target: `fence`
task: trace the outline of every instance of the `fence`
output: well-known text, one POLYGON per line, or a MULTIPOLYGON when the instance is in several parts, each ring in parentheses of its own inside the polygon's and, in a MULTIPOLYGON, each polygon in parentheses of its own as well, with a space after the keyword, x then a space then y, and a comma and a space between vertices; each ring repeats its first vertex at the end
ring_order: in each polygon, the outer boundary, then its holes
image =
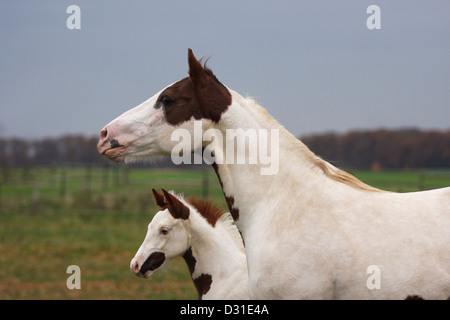
MULTIPOLYGON (((149 205, 154 205, 151 193, 151 188, 172 190, 186 195, 207 198, 227 208, 219 183, 212 168, 208 166, 196 166, 189 168, 158 168, 132 167, 121 165, 107 164, 103 166, 74 163, 69 163, 64 165, 34 168, 16 168, 2 169, 0 177, 0 211, 26 211, 76 209, 90 209, 100 211, 112 210, 145 211, 149 205)), ((382 189, 399 192, 404 192, 438 188, 450 186, 450 170, 420 170, 418 171, 383 171, 379 172, 365 171, 354 171, 354 175, 369 184, 382 189)))
POLYGON ((2 211, 9 210, 30 210, 72 208, 87 208, 101 210, 113 209, 118 210, 134 210, 145 209, 148 205, 153 203, 151 192, 152 187, 158 189, 163 188, 192 196, 219 201, 221 197, 221 190, 214 172, 209 166, 199 166, 192 169, 174 168, 148 168, 113 165, 96 166, 88 164, 78 164, 70 163, 65 165, 35 168, 12 168, 2 172, 0 179, 0 207, 2 211))

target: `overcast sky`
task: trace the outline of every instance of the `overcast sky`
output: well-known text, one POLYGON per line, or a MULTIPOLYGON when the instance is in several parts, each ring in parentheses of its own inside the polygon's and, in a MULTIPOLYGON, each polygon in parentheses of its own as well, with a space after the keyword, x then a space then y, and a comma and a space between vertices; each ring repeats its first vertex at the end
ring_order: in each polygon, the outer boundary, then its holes
POLYGON ((0 0, 0 136, 19 136, 33 139, 64 134, 96 135, 104 125, 125 111, 141 103, 169 84, 187 76, 187 48, 192 48, 197 57, 212 56, 208 64, 224 84, 244 95, 253 97, 295 136, 328 131, 343 132, 353 129, 396 128, 450 129, 450 1, 244 1, 116 1, 98 0, 72 1, 0 0), (381 29, 369 30, 365 23, 371 14, 366 13, 367 6, 377 4, 381 10, 381 29), (71 14, 66 13, 67 7, 74 4, 80 7, 81 30, 69 30, 65 24, 71 14))

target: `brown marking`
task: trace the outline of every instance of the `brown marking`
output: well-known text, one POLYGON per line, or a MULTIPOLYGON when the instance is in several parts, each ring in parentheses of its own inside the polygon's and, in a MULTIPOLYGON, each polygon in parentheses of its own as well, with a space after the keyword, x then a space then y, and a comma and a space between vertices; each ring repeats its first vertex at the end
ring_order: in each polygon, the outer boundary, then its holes
POLYGON ((193 280, 193 281, 198 293, 198 299, 202 301, 202 296, 207 293, 210 289, 210 288, 212 281, 212 276, 208 274, 201 274, 200 276, 194 279, 193 280))
POLYGON ((166 204, 164 200, 164 195, 160 194, 154 189, 152 189, 152 191, 155 202, 159 207, 164 208, 166 207, 166 204))
POLYGON ((175 219, 183 219, 185 220, 189 218, 189 208, 184 205, 177 197, 171 194, 164 189, 162 189, 164 196, 164 200, 167 206, 167 208, 171 214, 175 219))
POLYGON ((418 295, 409 295, 404 299, 407 300, 425 300, 425 299, 418 295))
POLYGON ((198 299, 201 300, 203 295, 207 293, 209 291, 212 281, 212 276, 208 274, 202 274, 198 277, 194 279, 195 278, 192 278, 192 274, 194 273, 196 261, 195 257, 193 256, 192 249, 190 246, 189 248, 183 255, 183 257, 188 267, 190 273, 198 294, 198 299))
POLYGON ((150 255, 143 264, 140 269, 140 273, 145 274, 148 270, 152 271, 158 268, 162 265, 165 260, 165 253, 156 251, 151 254, 150 255))
POLYGON ((170 124, 175 126, 189 120, 192 117, 197 120, 202 119, 203 116, 199 107, 199 103, 194 91, 193 85, 189 78, 184 78, 166 89, 159 96, 155 105, 155 108, 162 107, 167 121, 170 124))
POLYGON ((186 200, 188 201, 188 202, 197 209, 197 210, 207 221, 210 225, 214 227, 217 221, 225 212, 220 206, 212 204, 211 202, 198 198, 192 197, 186 200))
POLYGON ((189 73, 190 76, 179 81, 167 88, 160 94, 154 107, 158 108, 162 107, 167 121, 170 125, 178 125, 188 120, 192 117, 197 120, 204 119, 208 119, 217 123, 220 120, 222 113, 226 111, 231 102, 231 95, 227 88, 219 81, 210 69, 202 65, 195 57, 190 48, 188 51, 189 73))
POLYGON ((225 197, 226 202, 230 213, 234 220, 235 221, 237 221, 239 218, 239 209, 236 207, 234 207, 234 197, 232 196, 227 196, 223 190, 223 184, 218 171, 218 166, 215 162, 213 163, 212 164, 212 168, 213 167, 218 178, 223 193, 225 197))
POLYGON ((183 255, 183 257, 189 269, 191 275, 192 275, 195 269, 196 260, 192 253, 192 249, 190 246, 183 255))
POLYGON ((226 201, 230 211, 231 216, 233 217, 234 221, 237 221, 239 218, 239 209, 236 207, 234 207, 234 197, 230 196, 225 196, 226 201))

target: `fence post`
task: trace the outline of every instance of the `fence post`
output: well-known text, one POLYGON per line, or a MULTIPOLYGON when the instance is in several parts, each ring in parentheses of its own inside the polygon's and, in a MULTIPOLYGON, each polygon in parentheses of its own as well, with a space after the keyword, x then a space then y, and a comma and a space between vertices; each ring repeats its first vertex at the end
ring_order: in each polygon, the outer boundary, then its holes
POLYGON ((0 172, 0 213, 2 210, 2 188, 3 180, 3 176, 0 172))
POLYGON ((60 176, 60 196, 61 200, 64 199, 64 198, 66 194, 66 189, 67 189, 66 185, 67 181, 66 174, 66 168, 63 166, 61 170, 62 170, 60 176))
POLYGON ((39 202, 39 178, 36 174, 34 177, 33 184, 32 196, 31 198, 32 202, 32 206, 35 207, 39 202))
POLYGON ((106 190, 108 188, 109 178, 109 167, 106 163, 103 167, 102 174, 102 190, 106 190))
POLYGON ((122 184, 124 185, 128 185, 129 179, 129 169, 128 165, 125 164, 122 168, 122 184))
POLYGON ((91 168, 92 169, 90 164, 88 164, 86 165, 85 180, 85 189, 86 193, 89 193, 91 189, 92 172, 91 168))

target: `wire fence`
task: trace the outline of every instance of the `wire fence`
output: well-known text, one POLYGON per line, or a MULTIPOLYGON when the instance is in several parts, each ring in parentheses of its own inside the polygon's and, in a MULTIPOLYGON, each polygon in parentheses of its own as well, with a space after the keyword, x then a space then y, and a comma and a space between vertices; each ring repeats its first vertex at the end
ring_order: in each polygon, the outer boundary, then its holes
MULTIPOLYGON (((153 204, 151 190, 163 188, 190 196, 200 197, 211 200, 226 207, 220 185, 214 171, 211 167, 204 165, 187 168, 167 168, 133 167, 122 165, 107 165, 101 166, 82 163, 68 163, 60 166, 14 168, 2 169, 0 176, 0 208, 1 212, 10 211, 37 211, 41 210, 82 208, 102 211, 109 210, 120 210, 141 211, 153 204)), ((370 171, 356 171, 352 173, 365 182, 381 189, 399 192, 407 192, 445 187, 450 185, 450 170, 425 170, 403 171, 396 170, 376 172, 370 171)))
POLYGON ((207 166, 199 166, 192 169, 178 168, 148 168, 110 165, 98 166, 87 164, 69 163, 65 165, 34 168, 16 168, 3 171, 0 177, 0 207, 1 211, 10 210, 32 210, 74 208, 87 208, 101 210, 134 210, 145 209, 153 203, 151 190, 163 188, 188 195, 214 200, 220 200, 221 190, 213 170, 207 166))

